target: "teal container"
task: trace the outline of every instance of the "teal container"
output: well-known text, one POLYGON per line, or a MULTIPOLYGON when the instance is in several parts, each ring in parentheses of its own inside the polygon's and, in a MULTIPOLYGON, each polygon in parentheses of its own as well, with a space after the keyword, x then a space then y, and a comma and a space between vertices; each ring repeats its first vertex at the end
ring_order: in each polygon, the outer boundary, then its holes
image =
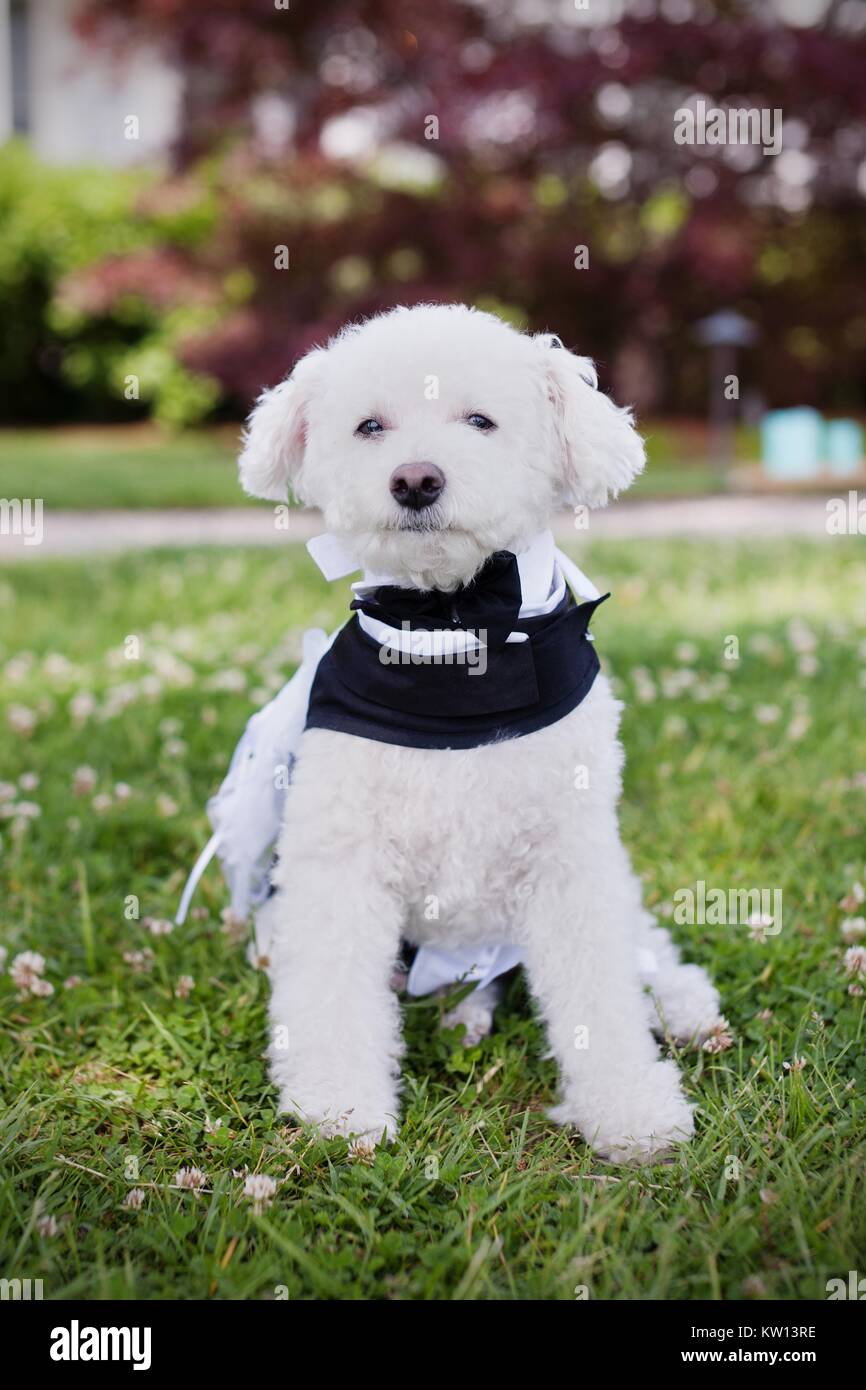
POLYGON ((824 449, 824 427, 820 412, 808 407, 798 407, 768 412, 763 418, 760 426, 763 469, 769 476, 780 479, 801 479, 814 477, 821 472, 824 449))
POLYGON ((864 431, 856 421, 848 419, 839 419, 828 422, 825 428, 825 460, 830 470, 834 475, 842 477, 857 475, 864 469, 864 431))

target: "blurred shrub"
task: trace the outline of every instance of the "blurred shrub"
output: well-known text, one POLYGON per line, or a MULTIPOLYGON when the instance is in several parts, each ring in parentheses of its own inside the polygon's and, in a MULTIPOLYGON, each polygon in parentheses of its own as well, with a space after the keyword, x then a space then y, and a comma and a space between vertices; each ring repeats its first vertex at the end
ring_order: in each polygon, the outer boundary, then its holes
POLYGON ((460 0, 325 0, 290 7, 260 0, 80 0, 80 33, 109 53, 153 43, 186 75, 183 121, 172 157, 196 186, 202 157, 220 155, 207 174, 220 211, 217 233, 195 264, 210 276, 215 320, 203 332, 172 330, 184 367, 220 381, 225 409, 241 409, 260 386, 278 379, 302 350, 346 320, 400 302, 458 298, 491 307, 532 330, 550 329, 599 360, 603 385, 644 412, 704 413, 709 390, 707 353, 695 342, 694 324, 720 307, 735 308, 760 326, 759 344, 738 357, 744 405, 809 403, 833 410, 862 409, 866 393, 866 214, 866 38, 860 5, 819 0, 619 0, 593 4, 460 0), (675 138, 678 113, 701 97, 713 107, 784 114, 784 149, 771 157, 756 145, 719 146, 675 138), (290 270, 274 263, 279 245, 289 248, 290 270))
POLYGON ((192 422, 211 412, 221 393, 215 381, 184 366, 180 355, 183 338, 217 320, 219 299, 206 275, 189 268, 215 225, 215 209, 206 187, 186 178, 181 191, 148 175, 112 172, 97 168, 61 169, 40 165, 25 145, 14 140, 0 150, 0 358, 0 391, 5 419, 34 420, 134 418, 147 412, 171 425, 192 422))

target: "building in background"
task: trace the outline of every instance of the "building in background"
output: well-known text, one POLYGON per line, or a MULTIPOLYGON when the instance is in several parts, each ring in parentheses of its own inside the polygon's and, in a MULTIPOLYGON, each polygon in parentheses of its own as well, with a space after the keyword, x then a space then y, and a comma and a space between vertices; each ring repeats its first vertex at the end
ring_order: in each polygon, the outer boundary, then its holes
POLYGON ((117 167, 144 162, 161 162, 178 130, 181 112, 183 77, 151 49, 140 46, 133 55, 120 60, 79 40, 72 20, 81 0, 0 0, 0 143, 15 133, 27 137, 38 157, 55 164, 96 163, 117 167))

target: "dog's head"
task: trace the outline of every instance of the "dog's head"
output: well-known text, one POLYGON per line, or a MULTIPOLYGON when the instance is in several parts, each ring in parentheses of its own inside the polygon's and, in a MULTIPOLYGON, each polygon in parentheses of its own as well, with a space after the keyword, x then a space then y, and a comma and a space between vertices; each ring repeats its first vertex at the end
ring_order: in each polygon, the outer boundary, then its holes
POLYGON ((353 557, 370 569, 412 587, 449 589, 469 580, 493 551, 520 548, 564 505, 600 506, 630 484, 643 467, 644 449, 629 413, 597 390, 593 363, 568 352, 552 334, 523 335, 492 315, 460 306, 422 306, 395 310, 344 330, 333 341, 303 357, 286 380, 261 396, 251 416, 240 460, 241 485, 252 495, 285 502, 289 486, 299 500, 322 509, 328 529, 340 535, 353 557))

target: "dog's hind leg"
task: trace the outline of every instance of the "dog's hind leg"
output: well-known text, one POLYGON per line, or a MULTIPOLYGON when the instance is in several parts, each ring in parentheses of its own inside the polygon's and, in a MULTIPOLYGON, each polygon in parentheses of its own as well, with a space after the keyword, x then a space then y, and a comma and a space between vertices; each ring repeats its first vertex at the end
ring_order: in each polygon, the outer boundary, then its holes
POLYGON ((445 1028, 453 1028, 462 1024, 465 1028, 464 1043, 468 1046, 473 1046, 492 1032, 494 1010, 501 1001, 504 991, 500 981, 495 980, 484 988, 475 990, 458 1003, 455 1007, 444 1014, 441 1025, 445 1028))
POLYGON ((560 1123, 575 1125, 598 1152, 619 1161, 646 1160, 674 1143, 691 1138, 694 1120, 674 1062, 661 1059, 651 1031, 631 941, 631 924, 641 907, 612 812, 597 816, 556 877, 552 875, 527 899, 523 946, 529 984, 544 1017, 551 1046, 561 1071, 562 1101, 550 1114, 560 1123))
POLYGON ((642 913, 635 937, 639 975, 643 984, 648 988, 651 1000, 651 1026, 658 1035, 669 1033, 677 1042, 704 1041, 719 1021, 721 1006, 718 992, 706 972, 700 966, 682 962, 679 951, 667 930, 659 926, 650 913, 642 913))

